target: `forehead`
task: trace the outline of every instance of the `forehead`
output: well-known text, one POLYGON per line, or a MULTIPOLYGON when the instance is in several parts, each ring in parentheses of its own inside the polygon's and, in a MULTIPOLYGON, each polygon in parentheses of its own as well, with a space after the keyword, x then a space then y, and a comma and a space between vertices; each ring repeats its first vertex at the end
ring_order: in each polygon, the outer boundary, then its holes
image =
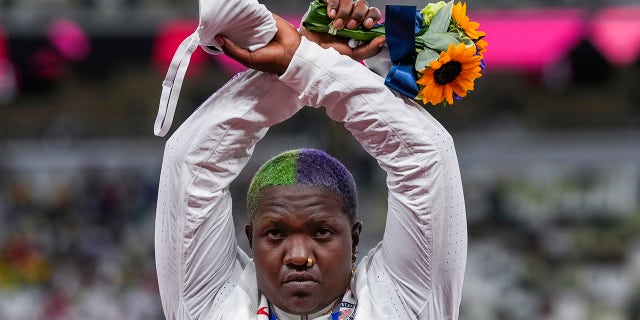
POLYGON ((333 192, 323 187, 295 184, 297 185, 275 186, 271 186, 262 190, 256 209, 256 214, 254 218, 256 222, 266 219, 290 219, 297 220, 320 219, 336 219, 348 221, 347 216, 343 210, 343 204, 341 198, 333 192))

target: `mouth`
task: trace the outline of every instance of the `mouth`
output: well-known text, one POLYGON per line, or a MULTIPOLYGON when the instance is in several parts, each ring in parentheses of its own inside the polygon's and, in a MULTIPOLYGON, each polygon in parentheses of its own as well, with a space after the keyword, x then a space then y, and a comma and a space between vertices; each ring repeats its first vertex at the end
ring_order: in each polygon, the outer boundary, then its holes
POLYGON ((317 279, 311 274, 307 272, 293 272, 288 274, 287 274, 284 279, 283 283, 296 282, 317 282, 317 279))
POLYGON ((319 282, 314 276, 307 272, 295 272, 289 274, 284 278, 283 285, 286 288, 293 291, 308 291, 319 282))

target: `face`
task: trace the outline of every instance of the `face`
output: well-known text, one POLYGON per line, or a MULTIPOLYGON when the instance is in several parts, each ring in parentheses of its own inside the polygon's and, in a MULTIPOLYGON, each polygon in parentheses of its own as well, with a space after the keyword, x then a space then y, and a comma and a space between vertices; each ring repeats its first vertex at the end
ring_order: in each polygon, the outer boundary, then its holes
POLYGON ((359 239, 361 223, 352 224, 342 209, 342 202, 338 196, 324 188, 298 185, 266 187, 262 192, 253 223, 245 228, 253 253, 259 289, 271 302, 286 312, 294 314, 309 314, 319 311, 333 302, 344 294, 350 282, 351 276, 352 258, 359 239), (313 259, 313 266, 307 267, 307 258, 313 259))

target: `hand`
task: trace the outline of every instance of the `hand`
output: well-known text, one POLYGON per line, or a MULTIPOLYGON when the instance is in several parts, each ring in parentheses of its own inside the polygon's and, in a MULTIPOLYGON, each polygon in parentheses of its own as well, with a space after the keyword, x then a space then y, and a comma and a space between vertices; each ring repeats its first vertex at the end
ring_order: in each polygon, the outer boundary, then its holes
POLYGON ((333 25, 338 31, 345 27, 349 29, 356 29, 361 25, 367 28, 371 28, 380 20, 381 16, 380 10, 378 8, 369 6, 366 0, 356 0, 355 2, 351 0, 327 0, 327 16, 333 20, 333 25))
POLYGON ((216 38, 222 45, 222 49, 225 54, 249 68, 261 71, 275 73, 279 75, 284 74, 300 43, 300 36, 298 32, 289 22, 274 14, 275 23, 278 30, 273 40, 267 46, 252 52, 244 48, 239 47, 229 39, 219 34, 216 38))
POLYGON ((348 39, 331 35, 327 33, 315 32, 310 31, 301 26, 299 31, 301 35, 314 42, 324 48, 333 48, 340 53, 348 56, 357 61, 360 61, 371 57, 379 53, 387 40, 384 36, 377 37, 367 43, 357 47, 353 48, 348 45, 348 39))

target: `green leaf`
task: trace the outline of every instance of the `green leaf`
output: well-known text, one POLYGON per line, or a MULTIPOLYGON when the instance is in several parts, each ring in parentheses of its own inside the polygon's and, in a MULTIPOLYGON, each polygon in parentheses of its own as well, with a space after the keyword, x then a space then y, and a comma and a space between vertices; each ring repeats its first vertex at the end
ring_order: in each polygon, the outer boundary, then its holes
POLYGON ((302 24, 304 27, 311 31, 317 32, 330 33, 342 37, 363 41, 369 41, 377 37, 385 34, 385 26, 379 26, 371 29, 367 29, 360 27, 354 30, 344 28, 344 29, 333 32, 331 25, 332 25, 332 20, 327 16, 326 11, 327 5, 319 0, 317 0, 310 3, 309 9, 305 18, 302 24))
POLYGON ((337 31, 336 35, 339 36, 357 40, 365 41, 369 41, 379 36, 385 35, 385 26, 380 26, 375 28, 369 29, 359 28, 354 30, 348 29, 344 29, 337 31))
POLYGON ((422 44, 427 48, 439 51, 443 51, 447 50, 450 44, 452 43, 456 45, 460 43, 457 34, 453 33, 428 33, 417 38, 420 39, 422 44))
POLYGON ((415 64, 415 70, 417 71, 421 71, 427 67, 431 61, 437 60, 439 57, 439 53, 433 50, 429 49, 426 49, 418 53, 415 64))
POLYGON ((465 43, 465 45, 473 45, 473 40, 470 39, 463 30, 456 26, 450 28, 449 33, 457 39, 462 43, 465 43))
POLYGON ((326 32, 329 30, 329 26, 332 20, 327 16, 326 11, 327 5, 319 0, 311 2, 302 25, 306 28, 311 31, 322 32, 326 32))
POLYGON ((416 38, 427 33, 427 29, 426 27, 424 28, 419 29, 417 33, 415 34, 416 38))
POLYGON ((465 44, 466 46, 470 46, 476 44, 471 39, 465 36, 461 36, 457 38, 460 42, 465 44))
POLYGON ((432 20, 426 33, 439 33, 446 32, 449 26, 452 12, 453 0, 451 0, 442 8, 438 11, 432 20))

